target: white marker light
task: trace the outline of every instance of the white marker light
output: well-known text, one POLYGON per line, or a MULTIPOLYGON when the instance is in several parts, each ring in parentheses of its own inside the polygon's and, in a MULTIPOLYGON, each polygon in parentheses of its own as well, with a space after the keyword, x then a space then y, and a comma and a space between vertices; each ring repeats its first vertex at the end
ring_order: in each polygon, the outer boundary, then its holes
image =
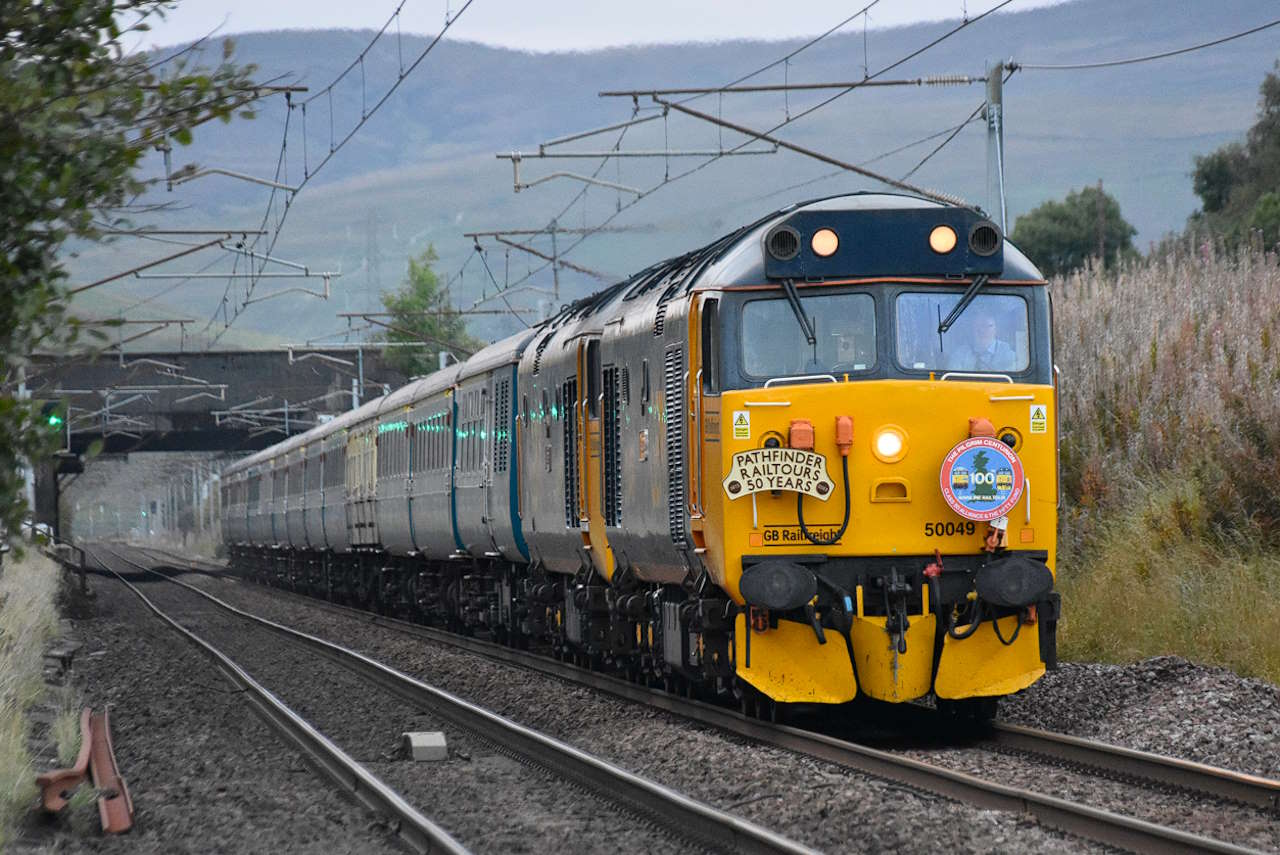
POLYGON ((875 434, 873 440, 873 451, 876 457, 885 462, 890 463, 898 461, 905 455, 906 447, 906 440, 904 432, 895 426, 887 426, 879 429, 875 434))

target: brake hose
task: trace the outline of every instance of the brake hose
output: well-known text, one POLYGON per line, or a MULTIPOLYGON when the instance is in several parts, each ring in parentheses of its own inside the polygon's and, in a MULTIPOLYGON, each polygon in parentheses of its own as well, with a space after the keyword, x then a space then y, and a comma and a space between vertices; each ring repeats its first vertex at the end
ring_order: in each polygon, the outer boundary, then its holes
POLYGON ((829 539, 821 538, 811 533, 806 526, 803 513, 803 501, 805 493, 797 492, 797 515, 800 529, 803 535, 810 543, 821 546, 828 546, 833 545, 839 541, 846 531, 850 520, 851 512, 848 455, 842 455, 842 464, 844 484, 844 503, 845 507, 843 521, 838 531, 829 539))

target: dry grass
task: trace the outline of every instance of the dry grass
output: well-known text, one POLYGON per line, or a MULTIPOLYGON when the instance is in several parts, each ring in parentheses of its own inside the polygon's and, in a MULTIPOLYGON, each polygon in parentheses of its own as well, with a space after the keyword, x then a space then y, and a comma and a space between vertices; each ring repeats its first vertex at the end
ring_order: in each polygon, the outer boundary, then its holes
POLYGON ((80 722, 83 705, 78 691, 70 686, 64 686, 57 692, 58 713, 51 726, 51 735, 55 744, 59 763, 64 767, 71 767, 77 759, 81 746, 81 735, 80 722))
POLYGON ((1054 284, 1058 359, 1063 370, 1062 449, 1064 504, 1060 566, 1065 605, 1062 648, 1065 656, 1120 661, 1171 652, 1280 682, 1280 545, 1280 266, 1275 255, 1249 249, 1228 256, 1211 245, 1189 248, 1184 245, 1105 277, 1089 270, 1054 284))
POLYGON ((14 835, 16 827, 33 803, 36 793, 27 742, 29 731, 26 712, 45 692, 42 674, 44 648, 57 628, 56 599, 61 573, 55 564, 33 550, 28 550, 21 561, 6 562, 0 581, 0 851, 14 835))

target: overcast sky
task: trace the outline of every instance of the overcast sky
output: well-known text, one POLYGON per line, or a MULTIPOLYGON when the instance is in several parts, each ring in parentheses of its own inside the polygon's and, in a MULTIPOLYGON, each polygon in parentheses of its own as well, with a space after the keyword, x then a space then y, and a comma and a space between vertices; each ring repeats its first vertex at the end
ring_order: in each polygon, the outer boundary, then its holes
MULTIPOLYGON (((533 51, 579 50, 630 44, 751 38, 777 39, 819 34, 871 1, 839 2, 835 0, 616 0, 475 0, 450 32, 452 38, 533 51)), ((215 31, 221 35, 277 29, 335 28, 379 29, 396 7, 397 0, 181 0, 165 22, 157 22, 139 47, 165 46, 190 41, 215 31)), ((999 0, 881 0, 870 12, 870 28, 980 14, 999 0)), ((434 33, 441 27, 447 8, 454 14, 466 0, 405 0, 400 25, 403 32, 434 33)), ((1017 0, 1001 11, 1020 11, 1059 3, 1065 0, 1017 0)), ((860 21, 849 26, 849 31, 860 31, 860 21)))

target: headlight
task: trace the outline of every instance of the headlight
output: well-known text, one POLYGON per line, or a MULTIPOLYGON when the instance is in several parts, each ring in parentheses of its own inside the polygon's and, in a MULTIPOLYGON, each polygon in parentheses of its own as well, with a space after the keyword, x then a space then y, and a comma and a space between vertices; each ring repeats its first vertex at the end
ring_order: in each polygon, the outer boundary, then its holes
POLYGON ((836 233, 832 229, 824 228, 817 231, 811 238, 811 248, 815 254, 821 257, 828 257, 834 254, 838 248, 839 244, 839 239, 836 233))
POLYGON ((874 455, 883 462, 890 463, 896 462, 904 457, 907 449, 906 435, 904 431, 896 426, 889 425, 880 428, 873 434, 872 447, 874 455))
POLYGON ((946 254, 951 252, 957 244, 957 234, 949 225, 938 225, 931 232, 929 236, 929 245, 936 254, 946 254))

